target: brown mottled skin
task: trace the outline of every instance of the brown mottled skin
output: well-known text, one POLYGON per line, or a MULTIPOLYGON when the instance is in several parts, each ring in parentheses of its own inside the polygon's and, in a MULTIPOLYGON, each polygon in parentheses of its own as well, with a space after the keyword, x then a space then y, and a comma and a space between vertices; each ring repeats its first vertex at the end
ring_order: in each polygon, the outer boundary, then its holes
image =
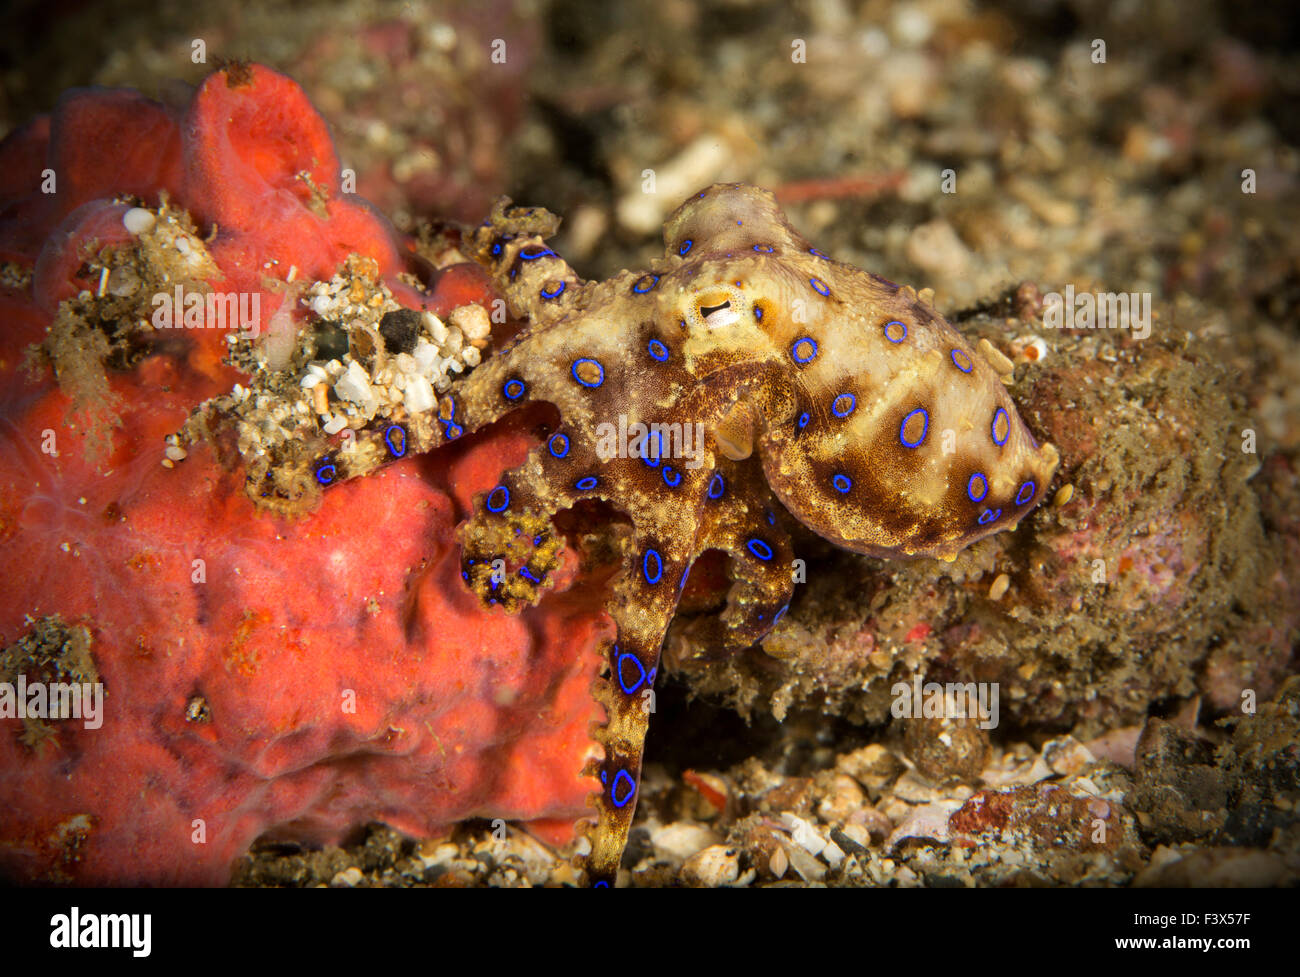
POLYGON ((465 577, 484 600, 511 609, 536 600, 558 558, 560 539, 550 517, 585 498, 602 498, 633 523, 608 609, 617 626, 607 675, 594 690, 609 719, 595 734, 606 755, 586 772, 601 778, 587 870, 595 883, 614 881, 635 806, 649 703, 661 645, 692 562, 709 548, 728 553, 732 583, 726 608, 708 634, 718 654, 749 647, 765 635, 785 611, 793 592, 791 540, 781 528, 786 513, 841 547, 879 556, 951 556, 973 541, 1016 524, 1042 498, 1059 460, 1052 445, 1036 446, 995 372, 916 292, 821 255, 793 230, 768 191, 744 185, 715 185, 688 200, 666 222, 666 254, 646 272, 624 272, 602 283, 584 282, 543 243, 559 226, 551 214, 499 204, 471 239, 476 258, 492 271, 514 317, 527 320, 528 330, 454 386, 452 417, 410 419, 411 446, 423 451, 532 402, 547 401, 560 411, 559 427, 496 489, 483 495, 463 533, 465 577), (612 457, 601 437, 617 427, 664 424, 665 458, 639 458, 647 439, 634 426, 630 449, 612 457), (681 457, 692 449, 697 424, 703 432, 700 456, 681 457))

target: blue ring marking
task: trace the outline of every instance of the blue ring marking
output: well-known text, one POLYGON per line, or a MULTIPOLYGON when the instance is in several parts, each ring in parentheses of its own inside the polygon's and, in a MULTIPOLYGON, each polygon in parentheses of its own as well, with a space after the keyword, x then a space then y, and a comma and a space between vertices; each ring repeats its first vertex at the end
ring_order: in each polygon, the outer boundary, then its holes
POLYGON ((810 420, 810 414, 807 412, 802 412, 799 417, 796 424, 797 430, 801 431, 806 427, 810 420))
POLYGON ((318 466, 315 470, 314 475, 319 484, 328 486, 335 481, 337 474, 336 466, 332 463, 327 462, 318 466))
POLYGON ((925 439, 928 432, 928 412, 923 408, 917 408, 905 416, 899 430, 899 438, 901 443, 905 446, 911 448, 918 447, 925 439), (923 430, 919 438, 913 442, 909 442, 905 437, 904 432, 909 420, 918 413, 922 416, 924 423, 923 430))
POLYGON ((679 590, 684 589, 692 568, 691 565, 687 565, 683 572, 682 578, 679 583, 679 590))
POLYGON ((616 775, 611 790, 611 800, 615 807, 621 808, 629 802, 636 793, 636 782, 626 770, 620 770, 616 775), (626 783, 627 787, 626 792, 620 801, 618 794, 620 783, 626 783))
POLYGON ((444 433, 448 440, 453 440, 464 433, 464 429, 452 420, 438 418, 439 422, 444 426, 444 433))
POLYGON ((820 279, 816 277, 812 277, 809 281, 814 290, 825 297, 829 297, 831 293, 828 285, 820 279))
POLYGON ((1004 408, 998 408, 995 412, 991 426, 991 436, 995 444, 999 446, 1005 445, 1010 433, 1010 427, 1009 418, 1004 408), (1006 422, 1007 432, 1000 441, 996 434, 998 426, 999 416, 1006 422))
POLYGON ((977 503, 983 501, 988 493, 988 486, 986 477, 982 473, 976 472, 969 477, 967 488, 968 498, 973 502, 977 503), (978 483, 978 493, 977 495, 976 487, 978 483))
POLYGON ((669 351, 664 343, 657 339, 651 339, 648 344, 647 348, 650 356, 657 361, 662 362, 666 361, 669 355, 669 351))
POLYGON ((994 509, 988 508, 982 513, 978 519, 979 525, 985 525, 994 521, 1000 517, 1002 513, 1001 509, 994 509))
POLYGON ((584 387, 589 388, 597 388, 603 384, 605 377, 605 372, 602 364, 597 360, 590 358, 580 358, 575 360, 571 366, 571 372, 575 380, 584 387), (592 364, 597 368, 599 375, 597 380, 590 382, 583 380, 578 371, 578 367, 583 363, 588 363, 592 364))
POLYGON ((951 352, 951 358, 955 366, 964 373, 970 373, 973 368, 973 363, 963 350, 954 347, 951 352), (966 362, 962 366, 962 360, 966 362))
POLYGON ((791 354, 796 363, 803 364, 808 362, 816 357, 818 351, 817 342, 810 337, 805 336, 798 339, 792 344, 791 350, 791 354), (805 348, 810 347, 811 349, 801 356, 800 351, 801 347, 805 348))
POLYGON ((615 669, 621 689, 625 694, 632 695, 646 681, 648 674, 643 664, 635 654, 624 652, 617 659, 615 669), (624 662, 629 659, 635 664, 640 673, 638 679, 629 687, 623 678, 623 668, 624 662))
POLYGON ((598 880, 593 884, 592 888, 610 888, 608 881, 602 880, 598 880))
POLYGON ((756 320, 757 321, 761 322, 763 317, 763 309, 756 305, 753 309, 753 313, 756 320))
POLYGON ((568 437, 561 433, 554 433, 548 441, 548 449, 551 455, 557 459, 561 459, 567 456, 570 448, 570 442, 568 437))
POLYGON ((1017 505, 1023 505, 1032 500, 1036 492, 1036 485, 1032 480, 1028 480, 1023 484, 1018 492, 1015 500, 1017 505), (1022 498, 1028 489, 1029 496, 1022 498))
POLYGON ((784 616, 789 608, 789 603, 787 603, 781 607, 774 616, 772 623, 774 627, 784 616))
POLYGON ((854 394, 846 392, 840 394, 833 400, 831 408, 833 414, 837 417, 842 418, 846 417, 853 412, 856 406, 856 398, 854 394), (847 398, 847 406, 841 409, 837 406, 847 398))
POLYGON ((754 244, 753 251, 761 253, 774 253, 774 248, 770 245, 754 244))
POLYGON ((830 260, 828 256, 819 250, 814 247, 810 247, 808 250, 810 254, 815 256, 826 260, 830 260))
POLYGON ((504 250, 502 240, 497 240, 492 244, 491 253, 494 257, 500 256, 504 250))
POLYGON ((526 248, 519 251, 518 256, 525 261, 529 261, 548 256, 556 256, 556 252, 543 246, 539 250, 531 252, 526 248))
POLYGON ((637 280, 633 285, 633 292, 639 294, 643 294, 651 290, 656 287, 660 279, 658 274, 648 273, 637 280), (648 279, 650 279, 649 284, 642 287, 642 283, 648 279))
POLYGON ((548 291, 544 286, 539 291, 540 296, 545 299, 554 299, 564 292, 566 288, 566 282, 560 281, 556 287, 552 291, 548 291))
POLYGON ((843 473, 838 473, 832 478, 832 483, 836 489, 842 494, 846 494, 852 489, 852 479, 843 473))
POLYGON ((498 485, 489 495, 485 504, 489 512, 498 513, 504 511, 509 505, 510 496, 508 488, 503 485, 498 485), (497 498, 499 492, 504 495, 499 505, 493 506, 493 500, 497 498))
POLYGON ((665 465, 662 474, 665 483, 672 487, 676 487, 681 483, 682 475, 670 466, 665 465))
POLYGON ((664 444, 664 433, 660 431, 651 431, 642 439, 640 451, 644 463, 649 467, 658 467, 666 455, 664 444), (649 446, 652 435, 655 439, 657 450, 654 457, 650 457, 649 446))
POLYGON ((890 343, 897 344, 903 342, 907 337, 908 333, 908 329, 906 324, 898 320, 892 320, 884 324, 883 329, 885 337, 890 343), (899 326, 902 330, 902 335, 895 339, 890 335, 890 326, 899 326))
POLYGON ((517 400, 526 392, 526 386, 523 381, 516 378, 512 378, 503 385, 502 391, 507 400, 517 400))
POLYGON ((766 561, 771 560, 773 553, 771 547, 763 540, 757 537, 753 537, 747 541, 747 548, 752 555, 761 560, 766 561))
POLYGON ((684 257, 691 249, 694 243, 692 239, 686 239, 679 248, 679 255, 684 257))
POLYGON ((766 515, 767 520, 770 526, 776 526, 776 518, 774 514, 771 510, 767 510, 766 515))
POLYGON ((661 581, 663 573, 663 564, 662 559, 657 551, 649 548, 643 556, 643 576, 648 584, 655 585, 661 581), (651 561, 653 557, 654 572, 651 572, 651 561))
POLYGON ((721 497, 725 490, 725 481, 720 473, 714 473, 709 485, 708 492, 708 497, 715 500, 721 497))
POLYGON ((383 437, 390 453, 395 458, 402 458, 407 453, 407 434, 405 428, 399 424, 392 424, 386 429, 383 437))
POLYGON ((574 484, 574 488, 580 491, 589 491, 597 486, 598 480, 596 476, 591 475, 578 479, 574 484))
POLYGON ((519 574, 534 583, 541 584, 541 579, 533 575, 527 566, 520 568, 519 574))

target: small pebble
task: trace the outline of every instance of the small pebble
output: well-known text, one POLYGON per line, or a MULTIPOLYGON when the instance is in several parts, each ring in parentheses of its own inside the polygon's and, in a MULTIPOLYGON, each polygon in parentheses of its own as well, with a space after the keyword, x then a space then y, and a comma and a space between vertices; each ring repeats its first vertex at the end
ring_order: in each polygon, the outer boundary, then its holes
POLYGON ((1063 507, 1071 501, 1074 493, 1074 488, 1072 484, 1067 484, 1060 487, 1055 494, 1053 501, 1053 505, 1057 507, 1063 507))
POLYGON ((156 216, 147 209, 136 207, 128 210, 124 213, 122 219, 123 225, 128 232, 137 236, 148 231, 153 228, 156 222, 156 216))
POLYGON ((996 601, 1001 599, 1010 587, 1010 576, 1004 573, 999 575, 993 582, 990 588, 988 595, 990 599, 996 601))
POLYGON ((736 849, 717 843, 706 848, 687 859, 682 868, 682 877, 690 884, 707 887, 717 887, 732 884, 739 878, 739 855, 736 849))
POLYGON ((459 328, 465 337, 471 340, 482 339, 486 338, 490 332, 491 324, 488 314, 482 306, 472 304, 458 307, 452 310, 448 318, 451 325, 459 328))
POLYGON ((363 881, 364 876, 360 869, 355 866, 353 866, 336 874, 331 881, 331 887, 354 887, 363 881))

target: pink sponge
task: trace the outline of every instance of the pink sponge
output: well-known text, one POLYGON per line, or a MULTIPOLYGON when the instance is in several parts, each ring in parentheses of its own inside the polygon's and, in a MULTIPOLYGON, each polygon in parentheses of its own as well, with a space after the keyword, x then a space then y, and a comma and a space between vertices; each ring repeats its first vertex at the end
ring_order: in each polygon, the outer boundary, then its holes
MULTIPOLYGON (((454 532, 472 496, 521 461, 534 439, 510 424, 430 456, 405 460, 327 493, 317 511, 292 521, 257 513, 242 491, 243 472, 225 470, 201 444, 171 470, 161 465, 163 441, 201 400, 228 389, 240 375, 216 361, 223 337, 185 331, 108 379, 122 406, 110 456, 97 467, 86 458, 84 432, 65 423, 69 402, 50 377, 26 378, 15 350, 40 339, 59 303, 80 288, 78 249, 119 239, 122 207, 111 198, 126 190, 151 201, 164 189, 204 227, 225 282, 254 282, 270 260, 299 267, 301 276, 328 277, 353 252, 373 257, 388 276, 400 271, 400 253, 386 223, 363 204, 337 198, 337 164, 323 123, 292 81, 254 65, 216 73, 201 87, 179 128, 168 110, 119 92, 84 92, 62 101, 51 126, 35 124, 0 145, 0 183, 0 251, 34 272, 30 286, 0 292, 0 564, 12 568, 0 590, 0 645, 12 648, 41 621, 85 628, 105 694, 102 727, 62 719, 34 746, 19 719, 0 719, 0 873, 17 880, 110 884, 221 884, 235 858, 259 835, 327 842, 372 819, 424 836, 471 816, 517 818, 563 841, 597 783, 578 774, 592 749, 588 725, 602 716, 589 693, 609 624, 596 596, 562 573, 540 606, 517 616, 482 608, 461 582, 454 532), (30 170, 55 158, 67 169, 57 205, 41 200, 30 170), (130 133, 158 147, 156 156, 132 150, 130 133), (43 450, 52 431, 58 454, 43 450)), ((479 273, 464 269, 445 272, 431 296, 404 286, 395 294, 438 311, 491 297, 479 273)))

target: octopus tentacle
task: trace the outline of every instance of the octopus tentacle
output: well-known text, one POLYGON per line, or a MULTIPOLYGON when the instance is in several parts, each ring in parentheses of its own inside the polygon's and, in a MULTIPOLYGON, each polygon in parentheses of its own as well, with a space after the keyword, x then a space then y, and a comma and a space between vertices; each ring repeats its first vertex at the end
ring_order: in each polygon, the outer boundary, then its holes
POLYGON ((602 760, 592 762, 584 772, 599 778, 602 789, 588 798, 596 814, 596 822, 585 829, 592 848, 587 860, 588 881, 594 885, 613 885, 626 842, 639 791, 644 740, 653 704, 653 691, 664 635, 674 613, 689 566, 689 547, 669 537, 636 537, 625 551, 623 565, 609 609, 615 621, 618 636, 607 648, 608 676, 598 680, 593 693, 606 710, 606 723, 593 728, 593 735, 605 752, 602 760))

